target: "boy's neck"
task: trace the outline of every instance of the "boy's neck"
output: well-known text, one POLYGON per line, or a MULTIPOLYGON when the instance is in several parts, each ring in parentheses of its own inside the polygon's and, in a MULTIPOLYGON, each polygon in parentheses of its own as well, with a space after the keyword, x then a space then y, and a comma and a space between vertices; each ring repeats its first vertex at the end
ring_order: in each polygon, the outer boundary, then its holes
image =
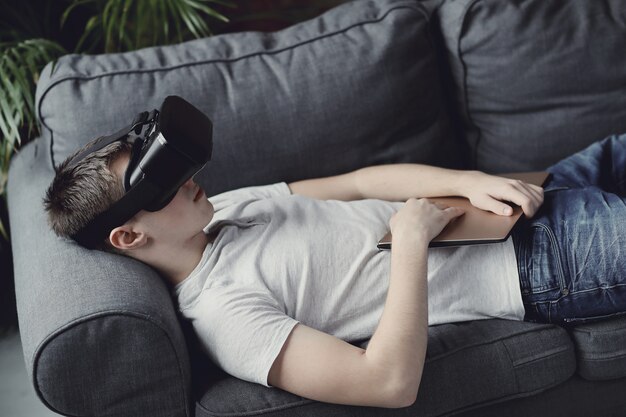
POLYGON ((207 245, 214 240, 214 236, 207 236, 203 231, 190 240, 187 245, 168 248, 167 253, 161 253, 147 263, 156 268, 167 280, 170 284, 175 285, 187 278, 200 262, 205 249, 207 245))

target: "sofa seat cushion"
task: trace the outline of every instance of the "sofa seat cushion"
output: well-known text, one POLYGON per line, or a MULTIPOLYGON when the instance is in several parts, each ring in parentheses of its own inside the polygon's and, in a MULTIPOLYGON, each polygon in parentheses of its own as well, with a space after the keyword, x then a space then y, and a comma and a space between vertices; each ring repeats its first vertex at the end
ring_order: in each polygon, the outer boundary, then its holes
POLYGON ((344 3, 316 18, 274 33, 252 32, 233 33, 167 46, 149 48, 125 53, 89 56, 69 55, 59 59, 52 73, 49 65, 42 73, 37 92, 38 112, 44 126, 51 133, 53 162, 57 165, 75 149, 95 137, 113 132, 130 123, 137 112, 158 107, 167 95, 181 95, 213 120, 214 157, 195 179, 209 195, 244 186, 335 175, 371 165, 398 162, 415 162, 455 167, 461 155, 450 131, 450 124, 442 105, 439 76, 430 33, 430 16, 428 7, 411 0, 373 0, 344 3))
POLYGON ((626 317, 622 316, 618 318, 599 322, 578 325, 570 331, 575 344, 578 366, 577 371, 580 376, 589 380, 605 380, 626 377, 626 317))
MULTIPOLYGON (((437 416, 487 403, 498 402, 534 394, 561 384, 573 375, 576 367, 574 349, 571 339, 563 328, 550 325, 494 319, 429 327, 429 335, 427 359, 417 400, 411 407, 417 416, 437 416)), ((309 416, 331 414, 332 410, 330 405, 306 399, 276 388, 268 388, 234 378, 222 373, 221 377, 212 380, 197 402, 196 416, 227 415, 231 416, 258 415, 281 412, 286 416, 309 416)), ((380 408, 355 408, 360 416, 380 416, 380 408)), ((367 347, 366 341, 360 347, 367 347)))
POLYGON ((444 0, 438 11, 446 56, 454 81, 455 100, 464 121, 468 141, 473 151, 473 168, 494 173, 543 169, 563 158, 610 134, 626 132, 626 53, 626 9, 622 0, 567 1, 557 0, 444 0))

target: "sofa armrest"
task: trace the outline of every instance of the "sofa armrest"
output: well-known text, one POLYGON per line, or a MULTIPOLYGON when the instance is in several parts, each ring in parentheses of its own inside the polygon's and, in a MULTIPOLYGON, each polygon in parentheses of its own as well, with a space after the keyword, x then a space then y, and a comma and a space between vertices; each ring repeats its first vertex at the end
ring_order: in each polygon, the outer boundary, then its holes
POLYGON ((130 258, 97 251, 89 251, 65 239, 58 238, 47 226, 42 199, 54 173, 49 161, 49 141, 40 138, 24 147, 13 159, 9 173, 8 200, 14 262, 16 296, 20 331, 27 372, 40 399, 53 411, 70 415, 192 416, 190 364, 184 337, 167 286, 154 270, 130 258))

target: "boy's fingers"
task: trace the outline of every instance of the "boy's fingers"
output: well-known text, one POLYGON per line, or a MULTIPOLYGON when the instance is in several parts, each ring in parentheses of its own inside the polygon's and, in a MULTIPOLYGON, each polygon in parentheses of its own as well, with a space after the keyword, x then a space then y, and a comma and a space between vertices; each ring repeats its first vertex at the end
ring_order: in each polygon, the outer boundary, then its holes
POLYGON ((534 198, 536 202, 539 206, 543 201, 543 188, 533 184, 525 183, 522 185, 524 185, 534 198))
POLYGON ((535 187, 531 190, 536 198, 537 202, 542 202, 544 197, 543 198, 543 193, 541 188, 539 186, 539 190, 538 191, 535 187))
MULTIPOLYGON (((500 215, 511 215, 513 211, 511 207, 499 200, 495 197, 488 195, 486 200, 484 200, 484 204, 480 204, 480 208, 494 213, 500 215)), ((480 202, 483 203, 483 201, 480 202)))
POLYGON ((455 207, 449 207, 444 210, 444 211, 448 213, 451 217, 456 217, 461 215, 465 213, 465 210, 461 209, 463 208, 455 207))
POLYGON ((540 202, 540 200, 533 189, 526 183, 519 184, 514 184, 514 187, 523 195, 522 199, 516 199, 515 203, 519 205, 523 208, 523 212, 529 217, 533 215, 540 202), (525 200, 530 200, 528 201, 522 201, 525 200))
POLYGON ((525 184, 526 188, 531 196, 532 200, 530 209, 527 213, 525 210, 525 214, 531 218, 541 205, 543 202, 543 196, 541 192, 532 187, 532 184, 525 184))

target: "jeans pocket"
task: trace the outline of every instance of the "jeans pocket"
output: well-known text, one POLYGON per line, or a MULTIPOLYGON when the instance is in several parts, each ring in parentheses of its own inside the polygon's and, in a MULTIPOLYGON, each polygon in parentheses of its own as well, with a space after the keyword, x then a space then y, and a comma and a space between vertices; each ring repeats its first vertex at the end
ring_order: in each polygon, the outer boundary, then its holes
POLYGON ((550 227, 542 223, 535 222, 531 224, 531 252, 528 261, 528 293, 532 294, 534 301, 544 301, 557 298, 561 295, 566 295, 568 291, 565 282, 564 273, 561 261, 561 254, 553 232, 550 227))

